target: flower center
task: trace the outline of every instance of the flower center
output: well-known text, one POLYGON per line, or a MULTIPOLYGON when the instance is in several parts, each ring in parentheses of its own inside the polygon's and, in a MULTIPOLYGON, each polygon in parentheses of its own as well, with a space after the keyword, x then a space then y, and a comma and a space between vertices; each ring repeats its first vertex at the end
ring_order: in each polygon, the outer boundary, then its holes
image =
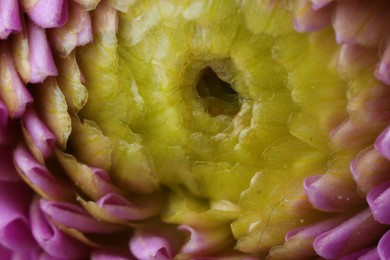
POLYGON ((223 80, 216 74, 212 68, 207 67, 201 71, 199 80, 196 86, 197 93, 201 98, 202 102, 204 105, 205 109, 210 115, 215 116, 222 114, 230 115, 234 116, 238 112, 240 108, 239 99, 239 95, 232 87, 229 83, 223 80))

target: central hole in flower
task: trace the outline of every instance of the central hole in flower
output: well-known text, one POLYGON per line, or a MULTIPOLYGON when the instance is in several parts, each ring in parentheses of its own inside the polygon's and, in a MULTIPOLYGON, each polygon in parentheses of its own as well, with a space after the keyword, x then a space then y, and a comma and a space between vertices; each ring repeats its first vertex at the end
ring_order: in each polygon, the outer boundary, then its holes
POLYGON ((206 110, 210 115, 215 116, 223 114, 233 116, 238 112, 240 108, 239 101, 239 96, 237 92, 232 88, 230 84, 220 79, 214 71, 209 67, 207 67, 201 71, 199 80, 196 86, 197 93, 201 97, 204 106, 206 110))

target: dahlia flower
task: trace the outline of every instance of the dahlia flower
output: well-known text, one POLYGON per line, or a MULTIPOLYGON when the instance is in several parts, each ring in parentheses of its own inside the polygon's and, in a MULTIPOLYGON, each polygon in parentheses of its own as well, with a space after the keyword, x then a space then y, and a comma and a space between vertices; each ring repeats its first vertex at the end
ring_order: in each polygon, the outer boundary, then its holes
POLYGON ((129 0, 0 0, 0 259, 314 259, 390 259, 390 61, 389 26, 390 4, 384 0, 300 0, 296 1, 188 0, 183 1, 129 0))

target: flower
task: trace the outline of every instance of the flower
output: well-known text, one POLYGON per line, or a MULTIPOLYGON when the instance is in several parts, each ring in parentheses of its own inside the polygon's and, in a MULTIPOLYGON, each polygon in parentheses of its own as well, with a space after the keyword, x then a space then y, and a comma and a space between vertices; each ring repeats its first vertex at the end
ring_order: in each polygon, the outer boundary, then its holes
POLYGON ((1 258, 54 259, 200 259, 204 258, 241 259, 301 259, 319 256, 330 259, 366 257, 388 259, 389 222, 389 132, 389 58, 387 16, 390 7, 384 0, 324 1, 306 0, 296 1, 124 1, 118 0, 0 1, 0 187, 0 254, 1 258))

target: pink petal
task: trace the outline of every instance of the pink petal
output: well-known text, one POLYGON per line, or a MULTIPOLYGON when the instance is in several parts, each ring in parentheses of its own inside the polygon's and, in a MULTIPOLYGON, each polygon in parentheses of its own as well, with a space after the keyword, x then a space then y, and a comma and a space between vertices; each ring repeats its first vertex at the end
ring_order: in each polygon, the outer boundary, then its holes
POLYGON ((310 32, 319 30, 328 26, 331 24, 331 20, 333 9, 333 5, 329 5, 323 8, 316 10, 312 9, 311 4, 305 0, 302 0, 294 20, 294 29, 299 32, 310 32))
POLYGON ((40 202, 40 206, 43 212, 52 219, 57 222, 69 228, 75 229, 81 232, 89 233, 102 234, 116 232, 123 229, 123 227, 119 227, 108 223, 104 223, 99 221, 95 219, 87 213, 84 209, 79 206, 73 204, 62 202, 54 202, 47 200, 42 199, 40 202))
POLYGON ((390 160, 390 127, 388 127, 382 132, 376 140, 375 143, 375 148, 385 157, 389 160, 390 160))
POLYGON ((326 174, 324 175, 311 176, 305 179, 304 184, 304 188, 309 200, 313 207, 322 211, 329 212, 343 212, 347 211, 356 206, 361 204, 361 198, 357 195, 355 190, 349 190, 345 189, 345 185, 344 180, 326 174))
POLYGON ((27 215, 28 207, 30 203, 32 194, 31 190, 23 183, 8 183, 0 182, 0 244, 9 249, 15 251, 27 251, 36 249, 37 245, 31 234, 30 223, 27 215))
POLYGON ((155 259, 164 260, 173 259, 177 253, 179 249, 180 243, 175 229, 170 227, 154 227, 150 228, 146 228, 136 229, 132 238, 129 243, 129 247, 132 254, 138 259, 155 259))
POLYGON ((109 213, 116 217, 127 221, 131 221, 140 220, 152 217, 160 213, 162 206, 163 208, 165 198, 160 194, 153 196, 146 197, 141 200, 137 201, 138 200, 130 201, 128 200, 118 194, 114 193, 109 193, 97 201, 97 204, 103 208, 109 213))
POLYGON ((383 224, 390 224, 390 181, 388 181, 376 187, 369 192, 367 196, 367 201, 374 217, 377 221, 383 224))
POLYGON ((22 4, 25 10, 32 21, 38 25, 43 28, 51 28, 63 26, 66 22, 68 18, 68 0, 55 0, 57 1, 49 0, 21 0, 22 4))
POLYGON ((336 227, 342 223, 350 217, 350 215, 342 215, 331 218, 306 226, 296 229, 289 231, 286 235, 285 239, 288 241, 292 239, 300 237, 307 238, 313 238, 313 239, 319 235, 336 227))
POLYGON ((0 12, 0 39, 6 39, 9 35, 11 33, 16 32, 20 32, 22 29, 19 13, 19 8, 18 1, 14 0, 0 0, 0 7, 1 5, 0 12))
POLYGON ((53 176, 44 165, 41 165, 32 155, 24 145, 20 145, 15 149, 13 157, 16 167, 23 178, 31 184, 32 188, 34 188, 36 192, 40 193, 42 195, 59 199, 69 197, 72 192, 69 185, 53 176))
POLYGON ((334 1, 335 0, 309 0, 312 2, 312 6, 314 10, 317 10, 326 6, 330 3, 334 1))
POLYGON ((60 27, 54 29, 50 31, 50 37, 51 41, 55 46, 57 50, 61 52, 61 55, 65 57, 77 46, 81 46, 86 44, 92 41, 93 37, 93 33, 91 21, 90 13, 81 6, 75 2, 71 1, 69 4, 69 19, 65 26, 60 27))
POLYGON ((40 27, 32 22, 28 20, 27 25, 29 52, 30 76, 29 82, 36 83, 43 82, 47 76, 58 76, 58 71, 54 62, 50 46, 46 37, 45 30, 40 27))
POLYGON ((383 235, 378 244, 377 250, 379 255, 381 259, 390 259, 390 231, 387 231, 386 234, 383 235))
POLYGON ((83 258, 83 259, 87 256, 89 249, 85 245, 78 241, 72 238, 65 234, 61 231, 51 222, 47 218, 43 213, 40 208, 38 199, 35 199, 30 208, 30 216, 32 228, 32 232, 35 239, 45 252, 51 256, 59 258, 72 259, 76 259, 83 258))
POLYGON ((390 180, 390 161, 385 158, 374 148, 370 147, 370 148, 360 152, 351 162, 350 167, 351 172, 353 177, 359 188, 364 194, 368 193, 371 189, 388 180, 390 180))
POLYGON ((188 225, 182 225, 177 228, 181 231, 187 232, 189 235, 189 239, 184 245, 181 250, 182 253, 193 255, 207 255, 211 253, 217 252, 230 244, 232 240, 230 229, 224 227, 206 228, 198 228, 192 227, 188 225))
POLYGON ((390 85, 390 44, 387 44, 385 51, 381 58, 381 60, 375 72, 376 77, 382 82, 388 85, 390 85))
POLYGON ((388 227, 379 223, 374 220, 370 210, 366 209, 343 223, 337 227, 329 231, 322 234, 315 239, 313 245, 318 255, 325 258, 338 258, 353 253, 360 249, 371 245, 380 238, 388 227))
POLYGON ((370 47, 375 47, 385 40, 389 32, 390 28, 388 25, 390 12, 390 7, 386 1, 378 1, 356 0, 352 4, 348 1, 337 1, 337 6, 334 14, 333 25, 336 35, 337 43, 352 43, 370 47))
POLYGON ((23 117, 23 123, 27 131, 30 135, 35 145, 39 150, 45 159, 46 158, 51 155, 56 142, 56 139, 53 133, 49 130, 45 124, 38 116, 36 112, 33 108, 29 108, 26 112, 23 117))

